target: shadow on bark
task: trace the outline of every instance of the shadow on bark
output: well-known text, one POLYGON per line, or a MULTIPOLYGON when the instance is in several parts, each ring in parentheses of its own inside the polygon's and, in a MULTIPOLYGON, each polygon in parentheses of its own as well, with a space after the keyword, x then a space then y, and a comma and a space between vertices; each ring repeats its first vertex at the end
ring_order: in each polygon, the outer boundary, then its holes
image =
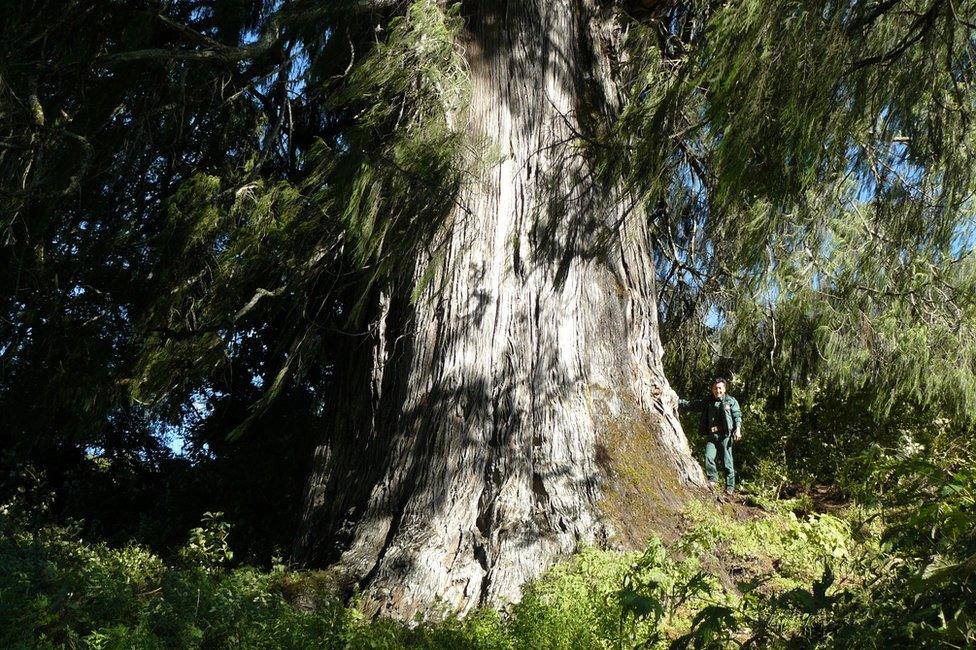
MULTIPOLYGON (((637 244, 627 244, 618 228, 629 209, 615 192, 595 187, 585 156, 573 144, 584 115, 609 115, 611 99, 592 79, 597 57, 589 4, 539 2, 464 4, 468 27, 464 43, 477 89, 482 85, 494 99, 473 107, 474 121, 514 148, 510 156, 464 190, 476 208, 453 219, 443 264, 418 300, 407 299, 409 281, 374 298, 377 309, 369 338, 349 350, 351 373, 334 398, 336 426, 317 451, 296 558, 306 563, 331 565, 344 589, 365 589, 367 611, 408 618, 441 599, 453 609, 517 597, 520 585, 583 543, 609 544, 615 525, 633 526, 632 541, 647 531, 625 517, 663 518, 698 475, 674 415, 674 397, 662 374, 654 297, 654 269, 643 229, 627 233, 637 244), (495 172, 508 174, 512 188, 493 181, 495 172)), ((430 254, 418 256, 418 268, 404 269, 404 279, 422 276, 430 254)))
POLYGON ((501 3, 495 2, 474 2, 463 5, 473 65, 508 70, 509 78, 499 95, 500 109, 518 118, 512 120, 517 136, 536 145, 523 163, 537 190, 525 212, 532 219, 527 228, 532 253, 538 265, 553 268, 555 286, 562 286, 574 261, 604 259, 609 255, 625 219, 638 207, 634 198, 622 196, 618 187, 607 187, 595 172, 585 142, 594 142, 611 127, 619 112, 620 97, 610 89, 616 84, 606 58, 615 55, 616 34, 598 29, 610 25, 609 7, 601 7, 595 2, 579 2, 580 8, 569 12, 558 3, 540 2, 501 3), (519 83, 519 79, 544 80, 542 86, 519 83))

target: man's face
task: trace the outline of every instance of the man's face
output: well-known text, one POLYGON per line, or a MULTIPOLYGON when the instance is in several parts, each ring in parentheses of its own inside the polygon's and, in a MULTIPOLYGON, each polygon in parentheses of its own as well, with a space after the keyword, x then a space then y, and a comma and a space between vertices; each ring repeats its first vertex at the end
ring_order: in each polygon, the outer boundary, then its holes
POLYGON ((718 399, 724 396, 726 392, 726 386, 724 382, 718 382, 712 385, 712 393, 715 398, 718 399))

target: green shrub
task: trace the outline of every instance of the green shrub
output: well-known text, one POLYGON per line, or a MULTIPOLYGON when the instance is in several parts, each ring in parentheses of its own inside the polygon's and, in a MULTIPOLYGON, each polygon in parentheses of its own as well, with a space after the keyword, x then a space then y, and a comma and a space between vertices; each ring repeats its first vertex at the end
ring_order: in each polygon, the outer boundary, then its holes
POLYGON ((179 553, 179 557, 182 562, 190 566, 198 566, 212 572, 229 563, 234 557, 228 541, 228 537, 230 533, 230 525, 221 519, 223 513, 206 512, 203 516, 202 525, 191 530, 189 540, 179 553))
POLYGON ((653 538, 642 552, 623 553, 586 547, 525 587, 522 599, 501 611, 488 609, 411 627, 389 620, 372 621, 336 597, 326 572, 290 572, 278 562, 268 571, 245 566, 229 570, 228 527, 211 514, 191 534, 172 565, 138 545, 115 548, 79 539, 80 526, 27 528, 22 520, 0 515, 0 647, 141 648, 441 648, 526 649, 727 647, 744 644, 756 647, 958 647, 974 643, 976 465, 967 451, 934 449, 898 456, 875 476, 887 509, 853 507, 831 514, 796 515, 797 500, 769 502, 770 512, 746 517, 699 504, 687 508, 687 530, 670 550, 653 538))

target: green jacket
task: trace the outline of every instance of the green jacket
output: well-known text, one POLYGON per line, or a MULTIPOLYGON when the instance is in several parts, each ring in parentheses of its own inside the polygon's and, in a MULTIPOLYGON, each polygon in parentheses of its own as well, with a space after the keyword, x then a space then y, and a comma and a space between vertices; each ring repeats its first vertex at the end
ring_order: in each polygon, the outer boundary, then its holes
MULTIPOLYGON (((742 415, 740 407, 736 399, 728 395, 724 395, 721 399, 722 404, 721 409, 725 417, 720 417, 718 422, 720 429, 716 435, 728 436, 737 429, 741 430, 742 415)), ((704 437, 711 433, 709 423, 709 413, 710 407, 719 401, 711 396, 694 401, 679 400, 679 409, 686 411, 701 411, 699 426, 699 431, 704 437)))

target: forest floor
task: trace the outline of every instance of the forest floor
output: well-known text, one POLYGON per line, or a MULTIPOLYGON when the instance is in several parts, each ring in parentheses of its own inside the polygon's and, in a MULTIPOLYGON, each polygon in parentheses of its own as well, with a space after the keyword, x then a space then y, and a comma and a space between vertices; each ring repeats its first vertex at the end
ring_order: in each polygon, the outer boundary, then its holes
POLYGON ((785 498, 769 498, 746 491, 728 499, 692 501, 674 523, 677 534, 672 541, 655 534, 629 552, 584 547, 526 586, 521 601, 499 608, 481 608, 461 618, 439 615, 408 623, 369 619, 351 602, 337 596, 327 572, 295 570, 280 564, 267 568, 233 565, 227 542, 227 524, 206 520, 175 559, 164 559, 134 544, 119 549, 81 539, 74 528, 9 525, 0 537, 0 611, 14 614, 0 622, 0 647, 201 647, 546 648, 666 647, 684 637, 691 645, 722 639, 737 644, 770 640, 756 635, 772 629, 784 638, 801 633, 834 597, 816 585, 834 585, 833 589, 857 590, 864 582, 863 559, 873 553, 872 531, 865 536, 856 504, 844 504, 828 485, 785 498))
POLYGON ((699 554, 702 568, 718 579, 725 590, 737 596, 742 596, 742 586, 778 573, 783 561, 777 554, 776 543, 769 548, 752 548, 753 540, 747 531, 771 527, 783 534, 793 523, 819 519, 825 515, 831 520, 844 517, 851 504, 833 485, 816 485, 806 488, 795 485, 781 486, 775 499, 764 498, 747 490, 728 495, 718 492, 705 496, 701 501, 703 506, 716 514, 713 519, 703 518, 700 511, 691 508, 692 516, 685 514, 681 534, 672 542, 667 543, 669 550, 680 556, 684 555, 687 537, 693 537, 706 520, 712 525, 727 526, 728 536, 719 535, 717 543, 712 544, 711 553, 699 554), (738 537, 747 536, 745 551, 738 537))

